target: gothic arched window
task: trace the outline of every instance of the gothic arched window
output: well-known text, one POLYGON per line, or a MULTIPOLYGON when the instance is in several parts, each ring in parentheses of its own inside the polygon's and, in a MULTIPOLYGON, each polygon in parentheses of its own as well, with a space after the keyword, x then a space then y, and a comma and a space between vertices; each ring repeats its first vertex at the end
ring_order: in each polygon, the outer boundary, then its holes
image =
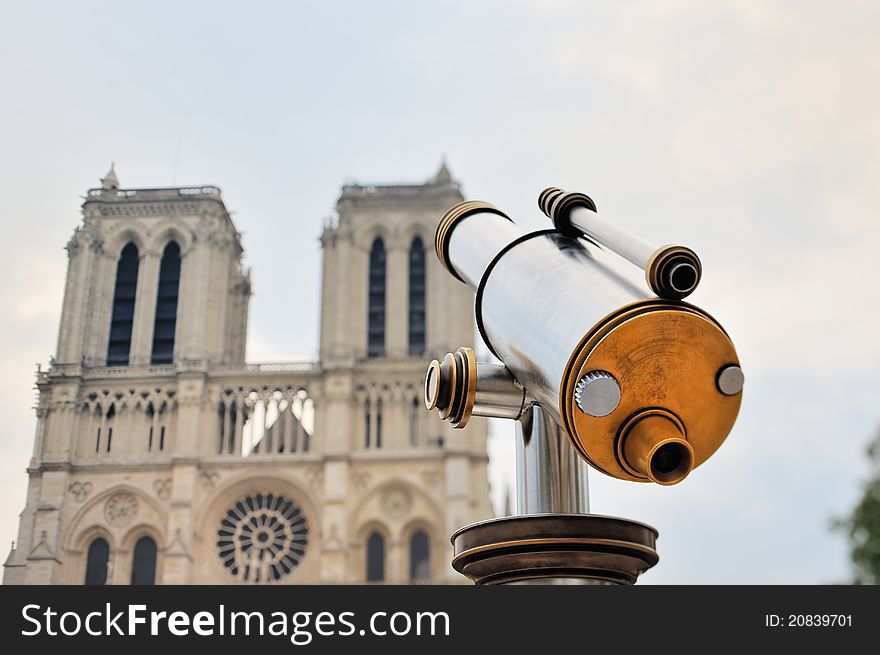
POLYGON ((98 537, 92 541, 88 548, 85 581, 85 585, 105 585, 107 581, 107 576, 109 557, 109 544, 104 538, 98 537))
POLYGON ((369 536, 367 541, 366 556, 366 578, 367 582, 384 582, 385 578, 385 540, 381 533, 373 531, 369 536))
POLYGON ((376 425, 375 444, 376 448, 381 448, 382 444, 382 438, 383 416, 382 412, 383 406, 382 400, 381 398, 376 401, 376 425))
POLYGON ((411 244, 409 254, 409 288, 408 341, 409 355, 423 355, 426 345, 426 266, 425 249, 421 238, 416 235, 411 244))
POLYGON ((134 549, 132 562, 131 581, 131 585, 154 585, 155 581, 157 550, 156 542, 150 536, 142 536, 136 543, 134 549))
POLYGON ((413 582, 422 582, 430 579, 430 547, 427 534, 420 530, 413 534, 410 540, 410 580, 413 582))
POLYGON ((369 260, 368 289, 368 336, 367 353, 368 357, 379 357, 385 354, 386 295, 386 253, 382 237, 377 237, 370 248, 369 260))
POLYGON ((411 446, 415 446, 419 445, 419 436, 418 432, 419 424, 419 417, 422 410, 418 398, 413 398, 411 402, 410 413, 410 442, 411 446))
POLYGON ((367 399, 364 406, 365 410, 364 414, 365 418, 364 433, 364 444, 366 448, 369 448, 371 443, 371 403, 369 399, 367 399))
POLYGON ((111 366, 128 365, 129 361, 139 263, 139 255, 138 250, 134 243, 128 243, 123 249, 117 264, 111 323, 106 363, 111 366))
POLYGON ((151 363, 156 364, 171 363, 173 359, 178 299, 181 263, 180 248, 176 242, 172 241, 165 247, 161 260, 152 347, 151 363))
POLYGON ((152 452, 154 439, 154 428, 155 430, 154 421, 155 413, 153 403, 149 402, 145 410, 145 417, 148 424, 147 450, 152 452))
POLYGON ((264 583, 277 581, 291 574, 299 565, 305 555, 309 539, 309 529, 308 522, 301 508, 294 502, 283 496, 270 492, 249 494, 231 506, 220 522, 217 532, 218 555, 223 565, 232 576, 241 582, 264 583))
POLYGON ((116 414, 115 403, 111 403, 106 415, 105 421, 106 431, 106 452, 110 452, 112 447, 113 427, 115 423, 116 414))

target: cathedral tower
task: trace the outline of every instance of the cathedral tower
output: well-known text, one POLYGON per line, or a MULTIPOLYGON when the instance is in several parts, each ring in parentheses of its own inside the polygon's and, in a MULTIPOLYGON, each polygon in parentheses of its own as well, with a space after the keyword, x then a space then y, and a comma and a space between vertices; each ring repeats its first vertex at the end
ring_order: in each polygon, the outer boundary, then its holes
POLYGON ((196 367, 215 363, 240 364, 244 362, 245 335, 250 288, 248 276, 241 270, 242 249, 239 237, 216 187, 119 190, 116 173, 112 167, 99 189, 90 190, 83 205, 83 222, 68 243, 69 265, 55 364, 60 367, 133 366, 187 362, 196 367))

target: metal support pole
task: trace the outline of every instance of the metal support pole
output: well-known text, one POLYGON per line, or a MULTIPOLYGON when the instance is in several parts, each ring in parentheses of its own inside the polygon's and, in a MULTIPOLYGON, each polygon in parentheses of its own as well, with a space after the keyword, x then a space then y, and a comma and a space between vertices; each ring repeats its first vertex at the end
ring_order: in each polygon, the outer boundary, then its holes
POLYGON ((517 516, 550 513, 589 513, 588 464, 578 456, 556 422, 538 404, 533 404, 517 422, 516 431, 517 503, 517 516))

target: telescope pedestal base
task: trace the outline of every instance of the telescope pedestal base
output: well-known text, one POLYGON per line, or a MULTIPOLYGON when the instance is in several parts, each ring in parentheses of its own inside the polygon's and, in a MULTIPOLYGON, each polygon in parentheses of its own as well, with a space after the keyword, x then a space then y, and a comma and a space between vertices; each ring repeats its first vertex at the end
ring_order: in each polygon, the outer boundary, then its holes
POLYGON ((659 558, 655 549, 657 531, 650 526, 625 519, 588 514, 559 513, 515 516, 491 520, 464 527, 453 534, 454 555, 452 564, 455 569, 479 585, 513 584, 634 584, 639 575, 656 564, 659 558))

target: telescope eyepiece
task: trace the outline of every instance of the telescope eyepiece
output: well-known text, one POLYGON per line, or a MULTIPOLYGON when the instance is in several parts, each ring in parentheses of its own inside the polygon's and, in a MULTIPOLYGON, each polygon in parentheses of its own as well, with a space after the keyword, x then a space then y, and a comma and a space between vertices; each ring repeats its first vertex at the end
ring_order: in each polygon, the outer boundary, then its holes
POLYGON ((634 418, 624 427, 618 448, 621 463, 633 474, 661 485, 672 485, 681 482, 694 467, 694 450, 685 438, 683 426, 675 416, 662 410, 647 410, 634 418))

